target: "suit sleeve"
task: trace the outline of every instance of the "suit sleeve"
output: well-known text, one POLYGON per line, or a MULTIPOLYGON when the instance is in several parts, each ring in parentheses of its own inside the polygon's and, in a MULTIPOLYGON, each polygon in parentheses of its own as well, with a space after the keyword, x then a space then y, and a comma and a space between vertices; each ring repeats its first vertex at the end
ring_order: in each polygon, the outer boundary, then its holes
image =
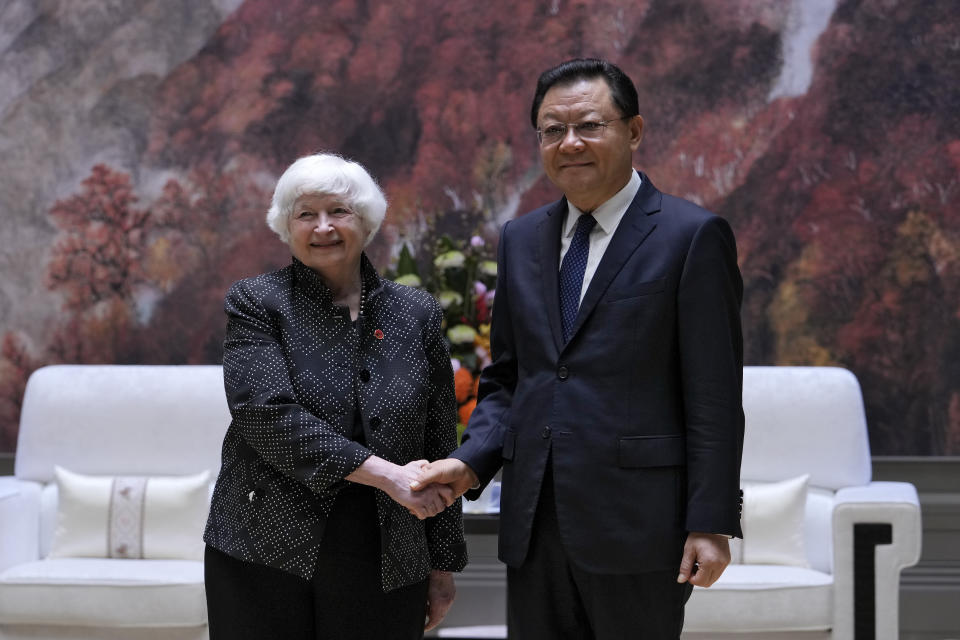
POLYGON ((714 216, 705 221, 696 232, 690 245, 681 277, 678 296, 679 343, 687 450, 687 503, 686 530, 693 532, 714 533, 741 536, 739 520, 739 479, 744 423, 742 400, 743 343, 740 316, 742 281, 737 262, 735 239, 727 221, 714 216))
POLYGON ((334 431, 329 425, 299 404, 289 375, 285 358, 269 313, 239 282, 233 285, 226 296, 225 309, 228 318, 223 361, 226 395, 234 426, 238 428, 244 440, 266 461, 284 474, 307 486, 316 493, 327 491, 372 455, 370 450, 334 431))
POLYGON ((502 229, 498 249, 498 269, 491 327, 491 364, 484 369, 480 376, 477 406, 473 412, 459 449, 451 456, 467 463, 477 475, 480 481, 480 488, 465 494, 468 499, 476 499, 482 490, 494 477, 502 464, 502 451, 504 436, 509 420, 512 401, 518 378, 518 371, 511 317, 507 271, 507 236, 508 222, 502 229))
MULTIPOLYGON (((449 351, 442 332, 442 309, 434 300, 431 313, 423 332, 424 349, 429 363, 429 397, 424 438, 426 458, 431 461, 447 457, 456 446, 456 426, 457 420, 453 373, 449 351)), ((458 499, 440 514, 424 521, 432 569, 447 571, 461 571, 468 562, 462 522, 462 501, 458 499)))

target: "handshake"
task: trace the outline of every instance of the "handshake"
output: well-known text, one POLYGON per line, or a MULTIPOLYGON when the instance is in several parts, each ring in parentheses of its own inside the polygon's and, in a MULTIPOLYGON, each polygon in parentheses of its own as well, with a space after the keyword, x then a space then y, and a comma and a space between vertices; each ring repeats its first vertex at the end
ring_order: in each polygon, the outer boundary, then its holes
POLYGON ((407 483, 405 489, 392 496, 396 501, 407 508, 409 512, 421 520, 436 515, 451 505, 459 497, 478 483, 478 478, 474 471, 465 463, 455 458, 447 458, 431 462, 419 459, 400 468, 404 470, 407 483))

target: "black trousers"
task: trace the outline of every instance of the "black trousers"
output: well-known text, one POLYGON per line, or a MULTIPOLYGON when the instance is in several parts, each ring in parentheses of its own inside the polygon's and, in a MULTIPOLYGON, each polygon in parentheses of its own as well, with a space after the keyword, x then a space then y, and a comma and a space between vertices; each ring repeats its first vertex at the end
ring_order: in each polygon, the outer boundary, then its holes
POLYGON ((508 567, 508 637, 512 640, 678 640, 683 624, 684 607, 692 590, 692 585, 676 583, 680 559, 675 570, 623 575, 590 573, 579 568, 571 562, 563 547, 557 521, 552 466, 548 463, 535 516, 530 547, 525 563, 518 568, 508 567))
POLYGON ((208 546, 205 553, 205 575, 209 630, 211 640, 418 640, 423 637, 427 592, 427 581, 384 593, 381 588, 380 537, 372 490, 358 486, 341 493, 327 523, 316 572, 311 582, 281 570, 236 559, 208 546))

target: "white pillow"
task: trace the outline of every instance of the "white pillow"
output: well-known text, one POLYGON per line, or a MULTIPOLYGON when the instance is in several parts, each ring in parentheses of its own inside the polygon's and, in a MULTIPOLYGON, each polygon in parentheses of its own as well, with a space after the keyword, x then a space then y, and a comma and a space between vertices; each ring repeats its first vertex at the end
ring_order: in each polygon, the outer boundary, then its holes
POLYGON ((738 549, 733 550, 733 557, 742 554, 741 563, 746 564, 764 564, 808 567, 804 543, 804 522, 809 474, 775 483, 742 483, 744 492, 741 522, 744 538, 738 549))
POLYGON ((154 477, 132 476, 119 477, 82 475, 55 466, 58 495, 57 523, 50 556, 57 557, 142 558, 153 559, 203 559, 202 535, 209 507, 209 471, 189 476, 164 476, 154 477))

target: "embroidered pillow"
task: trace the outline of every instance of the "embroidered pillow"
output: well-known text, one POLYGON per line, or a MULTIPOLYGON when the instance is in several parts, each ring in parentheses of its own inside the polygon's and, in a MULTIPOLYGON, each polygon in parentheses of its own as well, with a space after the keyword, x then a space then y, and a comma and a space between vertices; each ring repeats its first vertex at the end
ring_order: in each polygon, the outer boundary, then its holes
POLYGON ((187 476, 127 476, 119 477, 82 475, 55 466, 58 495, 57 522, 50 557, 85 557, 143 559, 203 559, 202 535, 209 507, 209 471, 187 476))

